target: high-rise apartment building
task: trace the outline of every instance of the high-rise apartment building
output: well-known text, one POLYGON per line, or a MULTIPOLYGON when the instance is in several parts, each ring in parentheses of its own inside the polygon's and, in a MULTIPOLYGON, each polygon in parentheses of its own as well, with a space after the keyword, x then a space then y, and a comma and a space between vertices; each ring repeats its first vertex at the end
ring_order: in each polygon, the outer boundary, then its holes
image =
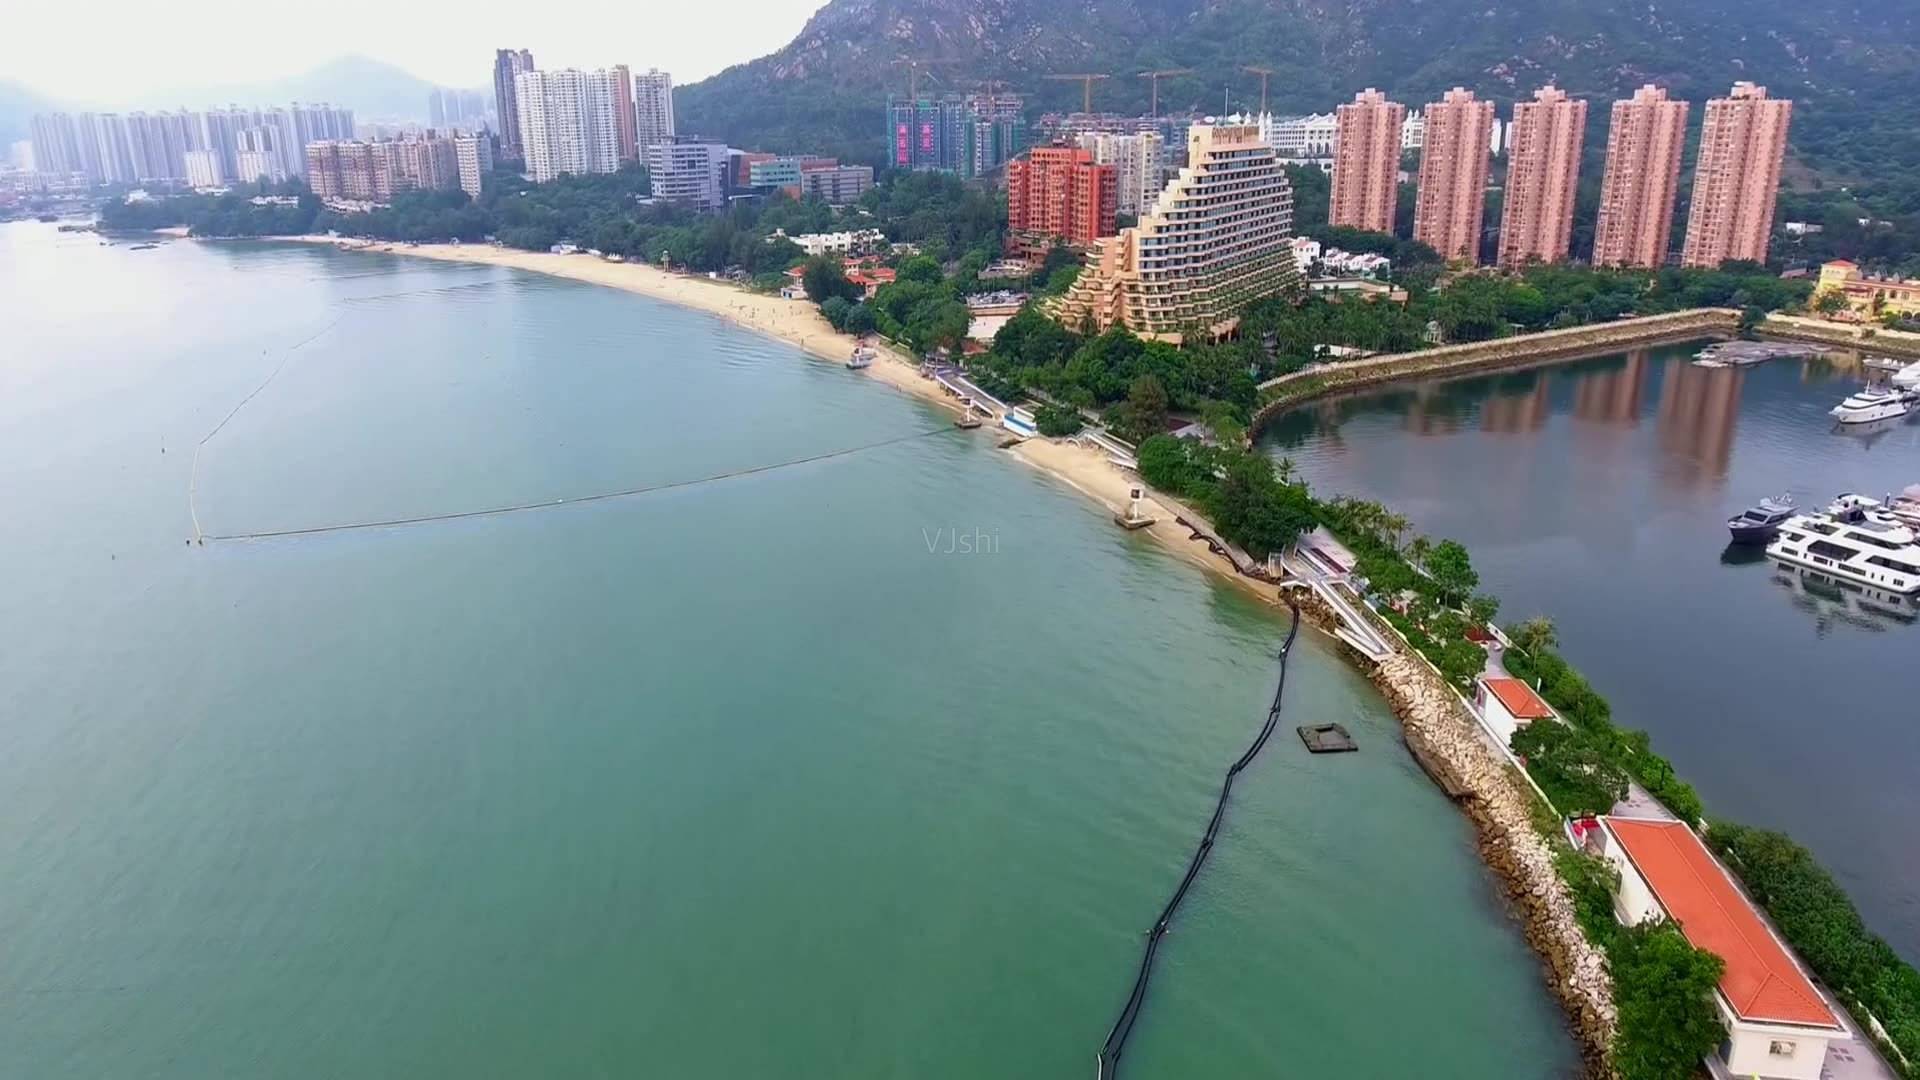
POLYGON ((638 152, 636 123, 637 119, 630 69, 623 64, 610 68, 618 158, 624 162, 637 160, 638 152))
POLYGON ((72 116, 64 113, 34 115, 31 122, 33 153, 36 168, 42 173, 65 176, 85 171, 78 143, 77 129, 72 116))
POLYGON ((682 203, 706 210, 718 210, 725 206, 729 171, 729 146, 690 136, 650 144, 645 153, 653 195, 657 199, 682 203))
POLYGON ((202 190, 222 187, 226 181, 226 175, 221 157, 217 152, 209 150, 193 150, 185 152, 184 161, 187 183, 193 188, 202 190))
POLYGON ((612 75, 604 70, 555 69, 520 73, 515 80, 521 142, 528 175, 537 182, 547 182, 562 174, 610 173, 618 168, 619 154, 612 75))
POLYGON ((1386 234, 1393 230, 1398 190, 1397 180, 1406 112, 1405 105, 1387 100, 1377 89, 1369 88, 1336 109, 1336 135, 1333 153, 1334 163, 1328 223, 1386 234))
POLYGON ((922 96, 916 98, 892 97, 887 104, 888 162, 892 167, 922 171, 943 171, 966 177, 985 175, 1000 167, 1022 147, 1021 124, 1008 108, 1018 108, 1018 99, 949 95, 941 97, 922 96))
POLYGON ((1688 102, 1668 100, 1665 90, 1646 84, 1632 98, 1613 102, 1592 261, 1596 267, 1660 267, 1668 252, 1687 126, 1688 102))
POLYGON ((483 133, 458 134, 453 139, 459 187, 475 200, 481 197, 485 179, 493 172, 492 141, 483 133))
POLYGON ((313 129, 316 138, 349 137, 353 129, 351 110, 296 104, 290 109, 222 109, 199 112, 44 114, 33 119, 35 154, 44 171, 57 174, 83 173, 92 184, 187 180, 185 156, 189 151, 209 151, 219 158, 223 180, 242 175, 237 156, 244 151, 271 154, 279 163, 267 172, 295 176, 305 169, 300 152, 306 141, 295 141, 299 124, 313 129))
POLYGON ((1152 206, 1165 183, 1165 142, 1157 131, 1129 133, 1084 132, 1077 135, 1077 144, 1092 153, 1095 163, 1113 166, 1116 172, 1117 212, 1137 216, 1152 206))
POLYGON ((1007 165, 1008 193, 1008 225, 1006 248, 1009 254, 1037 263, 1057 243, 1084 248, 1114 233, 1118 172, 1114 165, 1097 163, 1092 152, 1075 146, 1037 147, 1007 165))
POLYGON ((1560 262, 1568 256, 1588 107, 1587 101, 1569 99, 1565 93, 1550 85, 1535 92, 1533 101, 1516 103, 1508 130, 1508 167, 1498 248, 1498 264, 1509 267, 1535 262, 1560 262))
POLYGON ((650 70, 633 76, 633 89, 635 124, 635 137, 637 152, 643 156, 646 148, 653 145, 672 141, 676 133, 671 75, 657 69, 650 70))
POLYGON ((1685 266, 1713 268, 1728 260, 1766 260, 1792 106, 1791 100, 1767 98, 1766 88, 1744 81, 1735 83, 1729 97, 1710 100, 1706 106, 1682 258, 1685 266))
POLYGON ((310 191, 321 199, 335 199, 344 196, 339 147, 339 143, 330 140, 310 142, 304 148, 304 169, 310 191))
POLYGON ((1424 145, 1418 178, 1413 238, 1430 246, 1447 260, 1471 262, 1477 260, 1483 217, 1494 111, 1494 103, 1476 100, 1472 92, 1458 86, 1424 109, 1424 145))
POLYGON ((495 101, 502 152, 509 157, 523 157, 523 146, 517 80, 520 75, 536 70, 532 54, 526 49, 497 49, 494 70, 495 101))
POLYGON ((1176 342, 1193 335, 1216 337, 1233 330, 1246 304, 1300 284, 1291 249, 1291 189, 1274 150, 1263 141, 1257 125, 1194 125, 1187 130, 1187 162, 1136 226, 1099 240, 1072 288, 1049 311, 1070 328, 1089 323, 1100 331, 1119 324, 1138 334, 1176 342))

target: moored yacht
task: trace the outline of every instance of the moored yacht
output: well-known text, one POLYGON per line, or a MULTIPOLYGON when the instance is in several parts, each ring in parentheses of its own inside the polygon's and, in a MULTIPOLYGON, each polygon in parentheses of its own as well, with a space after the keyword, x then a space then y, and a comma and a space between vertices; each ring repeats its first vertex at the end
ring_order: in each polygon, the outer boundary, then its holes
POLYGON ((1796 510, 1791 497, 1784 496, 1763 498, 1760 502, 1726 521, 1734 543, 1764 543, 1772 539, 1780 527, 1796 510))
POLYGON ((1920 390, 1920 361, 1915 361, 1904 366, 1891 375, 1889 380, 1895 388, 1907 390, 1920 390))
POLYGON ((1848 397, 1839 405, 1830 410, 1829 414, 1842 424, 1863 423, 1905 416, 1920 403, 1920 392, 1883 387, 1868 387, 1848 397))
POLYGON ((1892 514, 1880 503, 1860 495, 1842 494, 1823 512, 1792 515, 1780 526, 1778 536, 1766 549, 1768 556, 1865 586, 1907 596, 1920 595, 1920 540, 1913 529, 1892 514))

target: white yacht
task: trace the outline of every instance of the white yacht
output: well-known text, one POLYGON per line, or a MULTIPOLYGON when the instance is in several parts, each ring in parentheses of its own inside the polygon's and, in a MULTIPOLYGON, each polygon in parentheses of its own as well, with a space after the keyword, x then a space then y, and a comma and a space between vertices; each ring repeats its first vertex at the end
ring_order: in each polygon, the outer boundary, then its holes
POLYGON ((1894 387, 1905 390, 1920 390, 1920 361, 1915 361, 1904 366, 1891 375, 1889 380, 1894 387))
POLYGON ((1902 390, 1889 387, 1868 387, 1848 397, 1839 405, 1830 410, 1829 414, 1842 424, 1866 423, 1905 416, 1920 404, 1920 391, 1902 390))
POLYGON ((1913 529, 1886 510, 1883 504, 1860 495, 1842 494, 1824 512, 1801 514, 1788 518, 1766 551, 1769 556, 1867 587, 1906 596, 1920 595, 1920 540, 1913 529))

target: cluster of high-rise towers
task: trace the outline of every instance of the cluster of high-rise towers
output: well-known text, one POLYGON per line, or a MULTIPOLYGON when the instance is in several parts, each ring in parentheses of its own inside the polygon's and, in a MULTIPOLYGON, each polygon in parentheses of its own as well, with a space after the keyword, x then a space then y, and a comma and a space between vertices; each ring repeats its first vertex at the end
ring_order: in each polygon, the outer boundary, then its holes
MULTIPOLYGON (((1728 260, 1766 260, 1792 103, 1767 97, 1765 88, 1739 81, 1728 96, 1707 102, 1680 262, 1689 267, 1715 267, 1728 260)), ((1658 267, 1666 262, 1685 146, 1689 105, 1650 85, 1613 104, 1591 263, 1600 267, 1658 267)), ((1508 160, 1496 260, 1503 267, 1568 258, 1589 105, 1549 85, 1515 106, 1507 134, 1508 160)), ((1424 143, 1417 180, 1413 236, 1451 261, 1478 261, 1496 106, 1459 87, 1425 108, 1424 143)), ((1370 88, 1338 108, 1329 223, 1382 232, 1394 227, 1405 106, 1370 88)))

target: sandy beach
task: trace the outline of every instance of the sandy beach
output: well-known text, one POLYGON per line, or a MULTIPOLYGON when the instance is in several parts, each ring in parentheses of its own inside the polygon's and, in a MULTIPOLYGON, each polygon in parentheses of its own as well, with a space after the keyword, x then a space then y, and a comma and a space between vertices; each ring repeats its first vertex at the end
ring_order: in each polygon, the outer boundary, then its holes
MULTIPOLYGON (((832 329, 811 302, 751 292, 728 282, 666 271, 643 263, 615 263, 583 254, 563 255, 476 244, 351 243, 348 250, 500 266, 561 277, 623 290, 709 313, 732 324, 794 344, 814 359, 843 364, 855 345, 854 337, 832 329)), ((1130 504, 1130 489, 1141 483, 1137 476, 1111 462, 1104 451, 1081 443, 1034 437, 1011 448, 1013 455, 1118 514, 1130 504)), ((1143 507, 1157 522, 1143 531, 1192 564, 1220 574, 1266 600, 1276 601, 1275 589, 1238 574, 1227 559, 1214 555, 1204 542, 1190 539, 1188 530, 1174 522, 1174 512, 1148 495, 1143 507)), ((899 390, 958 412, 955 401, 933 381, 920 375, 914 360, 878 341, 880 360, 862 372, 899 390)), ((300 242, 343 245, 339 238, 313 235, 291 238, 300 242)), ((997 436, 998 427, 981 431, 997 436)))

